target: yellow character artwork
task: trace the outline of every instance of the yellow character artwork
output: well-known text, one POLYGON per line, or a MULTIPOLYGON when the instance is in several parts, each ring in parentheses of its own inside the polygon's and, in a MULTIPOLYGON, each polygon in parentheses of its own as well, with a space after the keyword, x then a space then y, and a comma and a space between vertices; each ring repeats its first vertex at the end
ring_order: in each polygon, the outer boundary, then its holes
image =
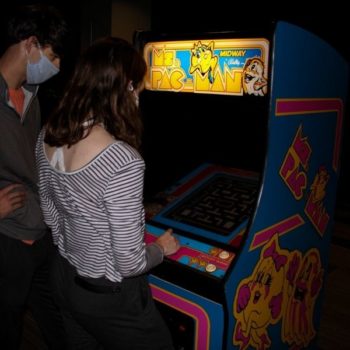
POLYGON ((318 169, 314 179, 310 188, 310 194, 305 207, 305 212, 310 220, 317 230, 317 231, 322 237, 325 232, 330 219, 329 215, 324 204, 324 202, 327 192, 327 185, 330 179, 330 175, 327 170, 325 166, 321 165, 318 169))
POLYGON ((247 59, 243 68, 243 77, 242 75, 243 83, 243 89, 245 94, 257 96, 264 96, 267 91, 267 80, 264 76, 264 65, 263 61, 259 58, 258 57, 247 59))
POLYGON ((280 319, 283 313, 283 303, 285 276, 285 269, 288 259, 289 252, 280 248, 276 235, 265 247, 262 251, 258 262, 251 276, 244 279, 239 284, 235 297, 233 308, 234 315, 237 320, 233 336, 233 343, 238 346, 242 350, 250 346, 256 349, 263 350, 269 348, 271 344, 267 329, 270 324, 276 324, 280 319))
POLYGON ((211 84, 214 82, 214 72, 218 62, 218 57, 214 55, 214 42, 210 42, 209 45, 204 45, 200 41, 196 44, 194 44, 194 48, 191 51, 191 59, 190 74, 192 74, 198 70, 203 77, 206 74, 208 74, 208 79, 211 84))
POLYGON ((313 182, 311 186, 311 199, 313 203, 321 203, 323 200, 326 194, 326 187, 328 182, 330 178, 330 176, 324 166, 320 166, 313 182))
POLYGON ((302 257, 301 252, 295 251, 289 265, 287 275, 287 284, 285 300, 287 307, 286 306, 282 324, 282 339, 290 345, 296 346, 299 348, 306 348, 315 335, 315 331, 313 323, 314 306, 323 282, 323 275, 324 271, 321 267, 320 255, 316 249, 312 248, 302 257))

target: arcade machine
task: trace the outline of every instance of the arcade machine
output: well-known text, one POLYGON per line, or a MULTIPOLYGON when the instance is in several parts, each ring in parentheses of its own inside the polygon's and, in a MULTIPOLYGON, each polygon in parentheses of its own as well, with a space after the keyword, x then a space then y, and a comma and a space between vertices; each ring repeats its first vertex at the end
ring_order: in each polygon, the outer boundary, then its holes
POLYGON ((137 43, 148 65, 147 78, 140 102, 145 125, 144 154, 146 165, 145 191, 146 225, 146 243, 154 241, 166 228, 172 227, 182 246, 177 253, 165 259, 164 263, 152 271, 150 281, 153 295, 173 335, 176 349, 197 350, 248 349, 289 349, 316 348, 324 283, 327 269, 338 176, 342 126, 348 75, 347 64, 333 48, 313 34, 287 22, 277 22, 272 29, 258 35, 245 33, 217 33, 177 37, 147 32, 139 33, 137 43))

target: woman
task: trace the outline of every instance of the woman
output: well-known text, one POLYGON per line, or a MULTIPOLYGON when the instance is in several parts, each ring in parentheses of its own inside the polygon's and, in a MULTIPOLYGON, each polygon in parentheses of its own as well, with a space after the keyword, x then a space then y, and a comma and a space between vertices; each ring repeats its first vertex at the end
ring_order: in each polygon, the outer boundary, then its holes
POLYGON ((54 266, 53 282, 71 340, 73 349, 93 349, 101 346, 105 349, 172 349, 171 337, 165 324, 155 307, 145 273, 163 261, 163 256, 175 253, 180 248, 177 240, 169 229, 153 244, 145 246, 143 237, 145 229, 143 199, 144 162, 137 150, 140 145, 142 127, 138 112, 138 93, 142 87, 146 68, 144 60, 132 46, 122 39, 104 38, 93 44, 82 56, 60 103, 40 135, 37 145, 37 157, 40 195, 45 221, 52 231, 54 241, 59 253, 54 266))

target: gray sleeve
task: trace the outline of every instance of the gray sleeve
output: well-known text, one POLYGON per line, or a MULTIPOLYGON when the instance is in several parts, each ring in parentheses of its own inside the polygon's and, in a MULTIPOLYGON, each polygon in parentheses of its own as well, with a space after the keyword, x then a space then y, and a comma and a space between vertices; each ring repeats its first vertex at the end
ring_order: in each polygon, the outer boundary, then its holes
POLYGON ((145 273, 154 267, 162 263, 164 256, 162 248, 156 243, 151 243, 146 246, 146 260, 147 262, 144 271, 145 273))
POLYGON ((40 206, 39 195, 27 188, 26 191, 26 198, 24 206, 11 213, 8 217, 15 221, 18 221, 24 228, 31 229, 39 229, 39 230, 47 228, 44 222, 44 220, 40 206))
POLYGON ((15 239, 19 239, 21 240, 25 239, 34 240, 38 239, 43 236, 47 230, 47 227, 44 222, 41 210, 39 204, 38 195, 30 191, 28 191, 25 205, 23 207, 16 210, 0 221, 0 231, 6 235, 15 239))

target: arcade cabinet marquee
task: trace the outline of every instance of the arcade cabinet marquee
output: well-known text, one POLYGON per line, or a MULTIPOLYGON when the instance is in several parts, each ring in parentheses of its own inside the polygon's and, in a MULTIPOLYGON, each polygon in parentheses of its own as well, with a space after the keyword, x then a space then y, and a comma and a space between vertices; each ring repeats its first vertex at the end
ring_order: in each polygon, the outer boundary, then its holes
POLYGON ((222 39, 210 40, 163 42, 147 43, 144 49, 144 55, 149 68, 146 84, 146 89, 157 91, 172 91, 213 94, 241 95, 246 94, 264 96, 267 91, 267 80, 269 47, 267 39, 252 39, 248 38, 239 40, 226 40, 222 39))
POLYGON ((146 243, 154 241, 166 228, 172 227, 182 246, 177 253, 169 257, 150 274, 150 281, 153 295, 172 333, 176 350, 257 349, 316 349, 324 283, 326 277, 335 203, 345 99, 347 91, 348 67, 343 58, 331 47, 315 35, 289 23, 278 22, 269 34, 252 36, 235 33, 212 34, 182 38, 145 32, 138 35, 138 45, 142 50, 148 66, 147 78, 140 102, 145 128, 144 156, 146 163, 145 193, 146 225, 146 243))

